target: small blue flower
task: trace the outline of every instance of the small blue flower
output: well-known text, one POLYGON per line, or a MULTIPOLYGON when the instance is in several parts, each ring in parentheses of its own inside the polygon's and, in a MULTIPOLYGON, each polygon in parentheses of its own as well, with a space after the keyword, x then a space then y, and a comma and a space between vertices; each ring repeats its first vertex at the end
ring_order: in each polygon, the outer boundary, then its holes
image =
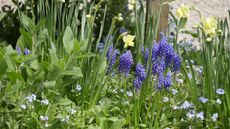
POLYGON ((196 117, 201 120, 203 121, 204 119, 204 112, 202 110, 201 112, 196 114, 196 117))
POLYGON ((129 97, 133 97, 133 93, 131 91, 127 91, 126 93, 129 97))
POLYGON ((130 50, 127 50, 129 51, 125 51, 127 52, 125 53, 120 57, 118 69, 119 69, 119 71, 127 76, 128 76, 128 75, 130 71, 131 66, 134 64, 132 54, 130 50))
POLYGON ((26 48, 24 51, 24 55, 32 54, 31 53, 31 51, 30 50, 26 48))
POLYGON ((20 55, 22 54, 21 48, 17 46, 16 45, 16 50, 19 56, 20 55))
POLYGON ((101 54, 102 52, 104 47, 104 43, 102 42, 100 42, 97 47, 97 49, 98 49, 101 54))
POLYGON ((218 95, 222 95, 226 93, 225 92, 223 89, 218 88, 216 91, 216 92, 218 95))
POLYGON ((195 112, 196 111, 192 110, 190 111, 185 115, 190 119, 194 119, 195 117, 195 112))
POLYGON ((209 102, 208 101, 208 99, 203 97, 199 97, 199 100, 203 103, 209 102))
POLYGON ((172 89, 173 96, 174 95, 178 93, 179 92, 175 89, 172 89))
POLYGON ((183 109, 188 109, 193 107, 193 103, 191 103, 187 101, 186 101, 179 107, 183 109))
POLYGON ((213 122, 217 121, 218 115, 218 113, 214 113, 212 116, 212 118, 213 122))
POLYGON ((82 88, 78 83, 76 86, 76 90, 79 91, 83 90, 82 89, 82 88))
POLYGON ((128 30, 123 27, 122 27, 120 28, 119 29, 119 33, 122 34, 128 32, 128 30))

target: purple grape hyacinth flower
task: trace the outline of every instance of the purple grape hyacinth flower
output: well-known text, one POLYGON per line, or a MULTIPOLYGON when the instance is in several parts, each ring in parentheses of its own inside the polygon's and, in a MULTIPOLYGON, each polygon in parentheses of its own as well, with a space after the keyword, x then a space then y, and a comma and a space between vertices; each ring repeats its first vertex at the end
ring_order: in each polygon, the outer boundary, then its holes
POLYGON ((136 75, 136 79, 134 81, 134 87, 139 90, 142 84, 142 83, 146 77, 146 72, 144 66, 140 64, 138 64, 136 65, 136 69, 135 73, 136 71, 135 77, 136 75))
POLYGON ((138 90, 141 88, 142 82, 139 78, 136 78, 134 81, 134 87, 138 90))
POLYGON ((173 60, 173 64, 172 71, 175 72, 180 71, 181 61, 180 60, 180 56, 179 58, 178 54, 174 54, 173 60))
POLYGON ((159 90, 163 89, 162 88, 163 85, 164 87, 164 79, 165 81, 163 74, 160 74, 158 77, 156 88, 159 90))
POLYGON ((165 88, 169 88, 172 84, 173 83, 171 79, 171 75, 172 75, 169 71, 169 74, 168 72, 164 80, 164 84, 165 88))
POLYGON ((163 88, 168 88, 172 85, 171 74, 172 73, 168 73, 164 78, 164 74, 165 70, 172 67, 172 71, 175 72, 180 70, 180 66, 181 64, 179 56, 176 54, 174 50, 172 45, 168 43, 167 37, 162 33, 161 34, 162 38, 161 39, 158 43, 154 43, 152 50, 152 74, 156 76, 158 79, 158 83, 157 81, 156 86, 159 90, 163 86, 165 87, 163 88))
POLYGON ((149 50, 147 47, 146 49, 142 48, 142 55, 143 53, 145 63, 147 63, 148 60, 149 50))
POLYGON ((138 77, 142 82, 146 77, 146 72, 144 67, 142 66, 144 65, 138 64, 136 66, 136 77, 138 77))
POLYGON ((111 47, 110 45, 110 47, 107 54, 107 59, 109 62, 109 64, 108 71, 112 70, 112 68, 116 61, 116 58, 119 53, 119 51, 118 50, 114 50, 112 45, 111 47))
POLYGON ((119 66, 118 67, 119 71, 127 76, 128 76, 128 75, 130 71, 131 66, 134 64, 132 54, 130 50, 127 50, 120 58, 119 62, 119 66))

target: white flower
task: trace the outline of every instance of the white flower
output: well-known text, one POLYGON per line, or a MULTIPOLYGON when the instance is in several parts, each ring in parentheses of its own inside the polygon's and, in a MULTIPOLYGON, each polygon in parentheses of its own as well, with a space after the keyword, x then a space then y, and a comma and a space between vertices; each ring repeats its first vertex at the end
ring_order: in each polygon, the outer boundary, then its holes
POLYGON ((67 115, 66 117, 61 119, 62 122, 66 122, 66 124, 69 120, 69 116, 67 115))
POLYGON ((201 112, 196 114, 196 117, 200 119, 200 120, 204 120, 204 112, 202 110, 201 112))
POLYGON ((25 104, 21 104, 23 105, 20 105, 21 109, 25 110, 26 109, 26 105, 25 104))
POLYGON ((72 109, 71 108, 70 112, 73 116, 76 112, 76 110, 72 109))
POLYGON ((163 102, 168 102, 169 100, 169 98, 168 97, 164 97, 163 100, 163 102))
POLYGON ((42 121, 48 121, 48 116, 45 116, 41 115, 40 118, 42 121))
POLYGON ((124 105, 129 105, 129 102, 128 101, 124 101, 124 105))
POLYGON ((113 93, 117 94, 117 89, 113 89, 113 93))
POLYGON ((221 104, 223 102, 219 99, 217 99, 216 102, 217 104, 221 104))
POLYGON ((174 110, 180 109, 179 108, 179 107, 174 105, 172 108, 174 110))
POLYGON ((49 126, 47 122, 46 122, 44 126, 47 127, 49 126))
POLYGON ((222 89, 218 88, 216 91, 217 94, 221 95, 225 94, 225 91, 222 89))
POLYGON ((41 104, 44 105, 48 105, 49 103, 50 102, 46 99, 42 100, 41 99, 41 104))
POLYGON ((134 96, 133 95, 133 93, 131 91, 127 91, 126 94, 130 97, 134 96))
POLYGON ((203 97, 199 97, 199 100, 203 103, 209 102, 208 101, 208 99, 203 97))
POLYGON ((83 10, 84 6, 84 4, 82 3, 80 4, 78 9, 81 10, 83 10))
POLYGON ((218 117, 218 113, 214 113, 212 117, 212 120, 215 122, 216 121, 218 117))
POLYGON ((176 82, 180 84, 183 84, 183 79, 176 78, 176 82))
POLYGON ((83 90, 82 89, 82 88, 78 83, 76 86, 76 90, 79 91, 83 90))
POLYGON ((30 95, 32 96, 27 96, 26 99, 30 102, 32 103, 35 99, 36 101, 36 95, 34 94, 30 95))
POLYGON ((121 13, 120 12, 117 19, 119 22, 123 21, 123 18, 121 13))
POLYGON ((175 89, 172 89, 173 96, 174 95, 178 93, 179 92, 175 89))
POLYGON ((120 92, 123 93, 124 91, 124 89, 120 89, 120 92))
POLYGON ((188 78, 191 79, 192 79, 192 74, 190 73, 188 73, 188 78))

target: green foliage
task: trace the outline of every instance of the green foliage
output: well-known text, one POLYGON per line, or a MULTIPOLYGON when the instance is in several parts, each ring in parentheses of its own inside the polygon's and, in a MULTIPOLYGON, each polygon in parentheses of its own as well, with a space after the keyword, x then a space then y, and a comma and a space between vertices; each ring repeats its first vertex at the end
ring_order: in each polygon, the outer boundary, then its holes
MULTIPOLYGON (((229 94, 230 68, 229 64, 230 62, 230 32, 227 18, 218 22, 218 29, 222 32, 212 38, 211 42, 207 42, 202 26, 201 26, 194 32, 189 32, 184 27, 187 21, 185 18, 178 19, 171 13, 176 26, 176 35, 172 38, 175 49, 179 54, 182 63, 181 72, 173 75, 173 86, 167 89, 158 90, 155 86, 157 80, 152 75, 152 49, 149 50, 149 56, 147 62, 143 59, 142 48, 153 48, 153 43, 157 36, 159 20, 160 15, 152 16, 147 16, 145 12, 144 1, 140 1, 140 8, 135 7, 134 12, 134 29, 130 29, 128 33, 135 35, 135 46, 127 49, 132 51, 135 64, 140 63, 145 65, 148 77, 143 81, 142 88, 138 90, 132 85, 135 78, 135 67, 131 67, 131 73, 127 76, 122 75, 117 69, 119 59, 126 49, 123 48, 123 42, 121 41, 123 34, 118 34, 118 28, 122 25, 130 24, 128 18, 121 22, 117 18, 118 14, 126 4, 127 1, 71 1, 45 0, 43 1, 36 1, 35 6, 31 6, 32 13, 27 13, 19 10, 18 15, 20 23, 20 36, 17 41, 18 48, 15 49, 1 41, 0 52, 0 128, 53 128, 57 129, 68 128, 116 129, 127 128, 191 128, 229 128, 230 104, 229 94), (178 43, 178 34, 183 33, 191 34, 202 43, 200 50, 186 49, 191 46, 181 47, 178 43), (115 48, 120 48, 120 54, 114 64, 111 71, 107 71, 109 66, 108 51, 111 44, 115 48), (103 47, 100 52, 98 46, 100 42, 105 36, 103 47), (225 93, 222 95, 215 92, 219 88, 224 89, 225 93), (204 104, 199 100, 202 96, 209 99, 204 104), (97 24, 97 17, 100 13, 101 24, 97 24), (154 24, 146 26, 146 22, 150 23, 154 20, 154 24), (218 115, 216 120, 212 117, 216 112, 218 115), (199 116, 200 111, 204 113, 203 117, 199 116), (82 3, 85 8, 79 9, 82 3), (96 31, 96 35, 92 34, 96 31)), ((0 18, 5 19, 4 13, 0 18)))

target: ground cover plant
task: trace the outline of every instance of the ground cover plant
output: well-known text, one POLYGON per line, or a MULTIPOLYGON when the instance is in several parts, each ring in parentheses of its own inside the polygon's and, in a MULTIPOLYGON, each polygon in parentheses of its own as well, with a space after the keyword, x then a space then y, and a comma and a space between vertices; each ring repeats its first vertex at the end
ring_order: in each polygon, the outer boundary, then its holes
MULTIPOLYGON (((203 128, 211 129, 213 128, 226 129, 230 128, 230 32, 229 28, 230 12, 228 18, 219 19, 212 16, 203 17, 201 12, 184 4, 174 12, 170 12, 169 28, 167 33, 158 33, 158 29, 160 13, 154 15, 147 13, 145 1, 137 0, 123 1, 125 5, 121 12, 107 13, 113 10, 111 2, 104 0, 95 1, 87 0, 39 0, 28 4, 29 10, 22 10, 18 7, 16 13, 20 22, 20 36, 17 40, 15 48, 3 41, 0 46, 0 128, 51 128, 55 129, 70 128, 80 128, 101 129, 142 128, 156 129, 203 128), (185 29, 185 25, 192 10, 200 14, 201 22, 197 24, 192 32, 185 29), (198 49, 194 47, 192 41, 179 41, 178 37, 181 33, 192 35, 200 44, 198 49)), ((8 14, 1 13, 0 21, 8 14)))

